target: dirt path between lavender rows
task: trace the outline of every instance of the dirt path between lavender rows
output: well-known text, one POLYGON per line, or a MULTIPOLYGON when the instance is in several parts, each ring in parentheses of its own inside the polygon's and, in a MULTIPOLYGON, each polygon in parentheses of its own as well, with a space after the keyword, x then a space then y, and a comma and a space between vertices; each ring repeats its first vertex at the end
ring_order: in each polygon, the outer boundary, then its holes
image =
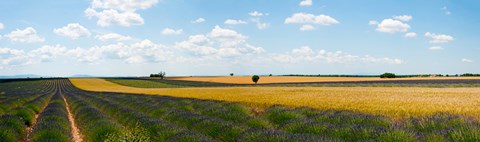
POLYGON ((68 113, 68 117, 70 124, 72 132, 71 133, 73 142, 81 142, 83 141, 80 131, 76 125, 74 118, 71 112, 69 107, 69 103, 68 103, 62 93, 63 100, 65 101, 67 113, 68 113))

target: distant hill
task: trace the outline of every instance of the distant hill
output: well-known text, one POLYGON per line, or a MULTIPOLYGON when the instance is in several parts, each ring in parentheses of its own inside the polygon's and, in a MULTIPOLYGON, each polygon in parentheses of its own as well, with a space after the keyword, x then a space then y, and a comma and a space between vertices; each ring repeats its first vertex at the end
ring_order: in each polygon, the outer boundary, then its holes
POLYGON ((81 78, 94 77, 96 76, 87 75, 81 74, 76 74, 78 75, 73 75, 69 77, 81 78))
POLYGON ((44 77, 46 76, 42 76, 33 74, 22 74, 24 75, 19 75, 5 76, 0 76, 0 78, 37 78, 44 77))

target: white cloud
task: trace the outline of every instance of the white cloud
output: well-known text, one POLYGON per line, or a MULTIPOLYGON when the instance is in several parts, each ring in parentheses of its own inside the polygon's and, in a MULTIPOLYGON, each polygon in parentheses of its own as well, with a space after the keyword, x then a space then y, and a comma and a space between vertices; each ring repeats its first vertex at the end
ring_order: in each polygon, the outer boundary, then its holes
POLYGON ((0 48, 0 69, 4 69, 10 66, 13 66, 24 65, 28 64, 28 57, 24 51, 22 50, 7 48, 0 48))
POLYGON ((72 39, 77 39, 80 37, 87 37, 91 35, 91 34, 88 29, 87 29, 78 23, 71 23, 61 28, 55 29, 53 30, 55 34, 60 35, 58 36, 63 36, 68 37, 72 39))
POLYGON ((386 57, 382 58, 373 57, 368 55, 358 56, 342 52, 343 51, 329 52, 322 50, 315 51, 307 46, 303 46, 303 47, 292 49, 292 51, 284 54, 275 54, 270 57, 273 61, 284 63, 303 63, 307 62, 316 63, 320 62, 333 63, 365 63, 388 64, 403 64, 404 61, 394 58, 390 58, 386 57))
POLYGON ((409 32, 405 34, 405 37, 410 38, 416 37, 418 35, 414 32, 409 32))
POLYGON ((0 30, 3 30, 4 28, 4 24, 0 22, 0 30))
POLYGON ((26 52, 23 50, 14 49, 8 48, 0 48, 0 69, 3 69, 14 66, 18 66, 34 64, 42 62, 48 62, 52 61, 58 56, 65 56, 66 50, 66 48, 59 45, 53 46, 52 46, 45 45, 40 48, 35 49, 28 52, 26 52))
POLYGON ((320 15, 316 16, 312 14, 304 13, 295 13, 290 17, 286 18, 284 22, 286 24, 296 23, 301 24, 319 24, 328 26, 329 25, 338 24, 339 22, 335 19, 327 15, 320 15))
POLYGON ((257 11, 253 11, 255 12, 250 12, 249 15, 253 17, 255 17, 250 20, 255 23, 256 23, 257 28, 261 30, 263 29, 267 29, 265 28, 269 27, 269 23, 265 22, 262 22, 261 18, 259 17, 266 16, 270 15, 267 13, 262 13, 257 11))
POLYGON ((91 8, 98 9, 113 9, 123 11, 134 11, 138 9, 147 9, 158 3, 158 0, 91 0, 91 8))
POLYGON ((96 63, 101 61, 104 59, 119 59, 124 61, 124 62, 132 64, 137 63, 142 63, 161 62, 166 60, 171 57, 173 52, 165 46, 153 43, 149 40, 144 40, 139 42, 128 45, 120 43, 101 46, 96 46, 88 48, 77 48, 67 51, 68 56, 76 58, 78 61, 83 62, 96 63))
POLYGON ((444 48, 440 46, 432 46, 428 49, 431 50, 443 50, 444 48))
POLYGON ((5 48, 0 48, 0 69, 10 66, 26 65, 44 62, 50 62, 60 57, 75 59, 80 62, 94 63, 98 63, 106 59, 121 60, 127 63, 154 63, 166 61, 167 59, 172 58, 173 53, 172 49, 162 45, 153 43, 149 40, 144 40, 139 42, 127 45, 122 43, 113 44, 101 46, 95 46, 87 48, 82 48, 78 47, 73 49, 69 49, 60 45, 51 46, 45 45, 39 48, 27 52, 20 50, 5 48))
POLYGON ((5 35, 5 37, 9 38, 11 41, 16 42, 29 42, 27 43, 36 42, 41 42, 45 41, 45 39, 37 35, 37 31, 33 28, 32 27, 28 27, 22 30, 16 29, 18 30, 13 31, 10 33, 5 35))
POLYGON ((380 23, 378 24, 376 30, 380 32, 390 33, 403 32, 407 32, 410 27, 411 26, 398 20, 390 19, 385 19, 380 23))
POLYGON ((310 31, 315 29, 315 27, 309 24, 306 24, 301 27, 300 28, 301 31, 310 31))
POLYGON ((370 20, 369 23, 369 25, 378 25, 378 21, 374 20, 370 20))
POLYGON ((433 43, 447 43, 455 39, 454 38, 454 37, 450 35, 442 34, 438 34, 427 32, 425 34, 426 37, 431 38, 430 42, 433 43))
POLYGON ((233 30, 221 28, 220 26, 215 26, 210 32, 204 35, 193 35, 189 37, 189 39, 181 42, 177 42, 174 47, 181 50, 186 51, 196 57, 213 59, 217 59, 234 57, 238 57, 244 55, 259 54, 265 51, 262 47, 256 47, 247 43, 247 37, 233 30))
POLYGON ((109 34, 97 35, 96 34, 95 38, 102 41, 114 40, 117 41, 127 41, 132 39, 132 37, 128 36, 121 35, 116 33, 107 33, 109 34))
POLYGON ((259 12, 257 11, 252 11, 254 12, 250 12, 249 15, 255 17, 260 17, 265 15, 269 15, 268 14, 259 12))
POLYGON ((402 15, 400 16, 395 16, 393 17, 394 19, 402 21, 407 22, 413 19, 413 17, 409 15, 402 15))
POLYGON ((291 52, 293 55, 305 56, 309 56, 315 53, 314 52, 309 46, 301 46, 303 47, 293 49, 291 52))
POLYGON ((179 29, 177 30, 169 28, 165 28, 161 33, 164 35, 177 35, 182 34, 183 30, 184 29, 179 29))
POLYGON ((228 19, 223 23, 232 25, 243 24, 247 24, 247 22, 246 21, 238 20, 228 19))
POLYGON ((312 0, 302 0, 299 4, 299 6, 311 6, 313 4, 312 0))
POLYGON ((267 29, 265 28, 269 27, 269 23, 263 22, 262 22, 260 18, 253 18, 255 19, 251 19, 251 21, 256 23, 257 28, 261 30, 263 29, 267 29))
POLYGON ((472 63, 474 61, 469 59, 464 58, 460 61, 467 63, 472 63))
POLYGON ((120 26, 142 25, 144 21, 140 14, 136 13, 136 10, 141 9, 147 9, 155 5, 159 0, 92 0, 89 7, 83 12, 89 17, 94 17, 98 18, 97 25, 104 27, 105 26, 109 26, 115 24, 122 25, 120 26))
POLYGON ((88 8, 89 9, 85 10, 85 14, 89 17, 94 17, 98 18, 97 25, 102 26, 102 27, 109 26, 115 24, 128 27, 132 25, 140 25, 144 24, 144 21, 142 17, 137 13, 129 11, 124 12, 120 12, 116 10, 112 9, 105 10, 98 12, 94 9, 88 8))
POLYGON ((204 18, 198 18, 195 20, 190 22, 193 23, 202 23, 206 21, 204 18))
POLYGON ((40 48, 30 51, 28 54, 31 59, 33 59, 32 62, 50 62, 52 61, 59 56, 62 56, 66 54, 67 48, 60 45, 51 46, 47 45, 45 45, 40 48))

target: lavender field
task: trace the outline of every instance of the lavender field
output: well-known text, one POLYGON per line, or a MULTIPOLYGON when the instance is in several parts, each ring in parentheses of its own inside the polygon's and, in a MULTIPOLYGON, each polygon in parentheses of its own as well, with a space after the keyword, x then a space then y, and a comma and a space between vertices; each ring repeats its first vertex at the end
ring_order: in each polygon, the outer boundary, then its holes
POLYGON ((50 79, 46 80, 18 80, 1 83, 1 94, 0 141, 476 141, 480 140, 480 123, 476 118, 446 113, 438 113, 430 116, 395 119, 389 117, 343 110, 322 110, 305 107, 291 108, 278 105, 263 109, 254 108, 238 103, 169 97, 154 95, 131 94, 84 91, 76 88, 66 79, 50 79))

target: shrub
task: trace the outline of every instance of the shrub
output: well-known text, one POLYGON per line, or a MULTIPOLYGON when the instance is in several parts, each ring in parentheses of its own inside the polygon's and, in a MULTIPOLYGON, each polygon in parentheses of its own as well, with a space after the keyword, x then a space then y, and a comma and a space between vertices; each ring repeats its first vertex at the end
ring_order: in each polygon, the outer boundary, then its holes
POLYGON ((393 73, 383 73, 385 74, 381 74, 380 77, 381 78, 394 78, 397 76, 393 73))
POLYGON ((256 85, 257 83, 260 78, 258 75, 253 75, 252 78, 252 80, 256 85))

